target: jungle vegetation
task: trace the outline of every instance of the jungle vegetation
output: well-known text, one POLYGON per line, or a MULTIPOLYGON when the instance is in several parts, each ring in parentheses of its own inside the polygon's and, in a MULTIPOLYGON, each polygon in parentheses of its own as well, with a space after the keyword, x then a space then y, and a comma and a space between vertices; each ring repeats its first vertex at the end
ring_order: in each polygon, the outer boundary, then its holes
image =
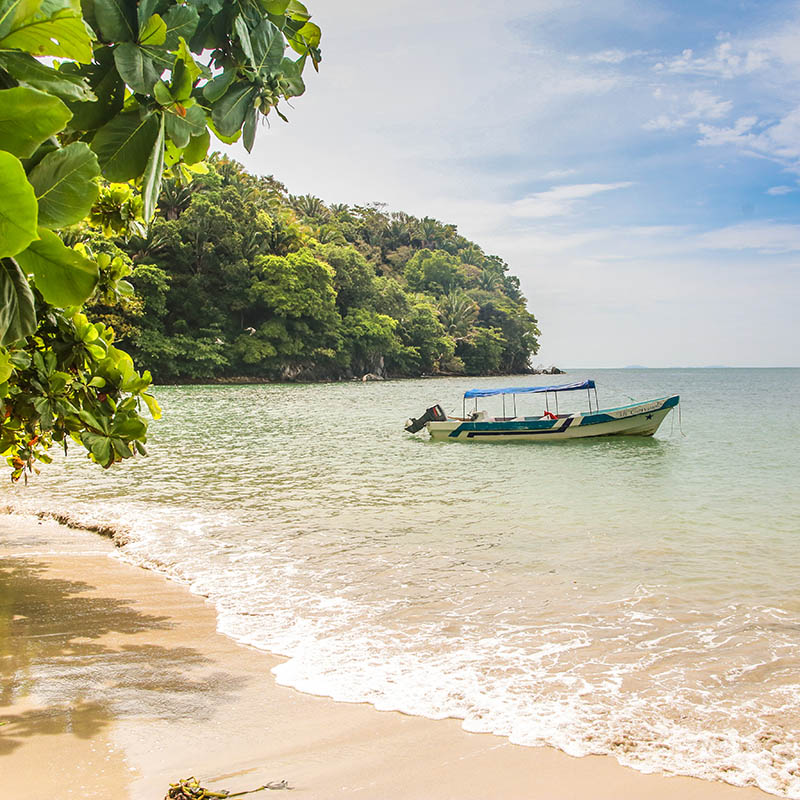
POLYGON ((202 380, 236 377, 277 380, 346 378, 371 373, 392 377, 428 374, 480 374, 524 372, 538 347, 536 319, 527 310, 517 277, 508 273, 508 265, 457 233, 456 226, 397 212, 389 213, 379 205, 329 205, 311 195, 293 196, 275 178, 250 175, 237 162, 216 154, 208 160, 208 172, 186 183, 177 176, 164 180, 156 215, 145 233, 115 239, 114 246, 92 241, 86 243, 121 261, 136 292, 108 306, 98 294, 91 306, 92 316, 111 326, 136 360, 160 381, 202 380))
MULTIPOLYGON (((320 63, 320 30, 298 0, 0 0, 0 450, 15 480, 46 460, 51 444, 75 442, 104 467, 143 451, 148 429, 144 406, 157 418, 159 407, 150 392, 151 374, 136 368, 129 354, 117 346, 125 329, 107 325, 93 313, 99 304, 112 309, 135 296, 127 275, 133 260, 116 254, 116 242, 154 235, 145 232, 162 193, 162 178, 184 188, 203 167, 212 130, 223 143, 240 139, 248 150, 253 147, 259 121, 268 114, 286 120, 279 104, 304 92, 303 68, 320 63)), ((137 352, 148 353, 144 326, 136 345, 137 352)), ((263 255, 264 294, 272 263, 263 255)))

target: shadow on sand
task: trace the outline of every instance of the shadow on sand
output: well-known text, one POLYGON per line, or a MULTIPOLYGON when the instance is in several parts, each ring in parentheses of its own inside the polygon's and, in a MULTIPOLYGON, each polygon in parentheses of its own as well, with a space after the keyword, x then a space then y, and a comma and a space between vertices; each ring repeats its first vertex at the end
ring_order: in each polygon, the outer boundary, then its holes
POLYGON ((190 716, 202 722, 231 691, 240 687, 243 680, 213 669, 213 664, 199 649, 135 643, 135 635, 148 631, 168 630, 175 625, 168 617, 141 613, 127 600, 86 594, 96 588, 85 582, 49 577, 44 565, 31 558, 13 558, 0 565, 0 756, 16 749, 27 736, 69 733, 84 740, 96 736, 113 720, 135 715, 167 719, 190 716))

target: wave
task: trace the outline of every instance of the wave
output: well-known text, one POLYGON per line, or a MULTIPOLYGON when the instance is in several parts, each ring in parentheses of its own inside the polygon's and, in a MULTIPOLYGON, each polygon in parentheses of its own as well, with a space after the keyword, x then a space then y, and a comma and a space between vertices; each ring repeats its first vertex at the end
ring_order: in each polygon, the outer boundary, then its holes
MULTIPOLYGON (((170 503, 169 508, 141 501, 98 503, 69 502, 67 511, 31 497, 12 501, 2 510, 31 514, 112 538, 116 557, 179 581, 215 604, 221 634, 288 659, 272 669, 278 683, 309 693, 435 719, 459 718, 467 731, 493 733, 525 746, 551 745, 573 756, 608 755, 639 771, 691 776, 742 786, 755 786, 782 797, 800 798, 800 748, 796 703, 800 681, 791 653, 800 639, 797 619, 783 609, 730 603, 724 615, 712 618, 665 616, 667 603, 657 587, 643 587, 611 604, 594 604, 591 613, 552 614, 552 621, 523 622, 513 609, 485 612, 479 579, 456 600, 437 593, 422 580, 416 588, 407 565, 396 553, 369 562, 369 571, 351 554, 320 558, 318 543, 299 550, 303 532, 261 528, 234 513, 211 513, 170 503), (407 594, 382 591, 402 580, 409 581, 407 594), (352 569, 352 584, 336 572, 352 569), (371 590, 354 583, 375 580, 371 590)), ((335 555, 335 539, 325 541, 335 555)))

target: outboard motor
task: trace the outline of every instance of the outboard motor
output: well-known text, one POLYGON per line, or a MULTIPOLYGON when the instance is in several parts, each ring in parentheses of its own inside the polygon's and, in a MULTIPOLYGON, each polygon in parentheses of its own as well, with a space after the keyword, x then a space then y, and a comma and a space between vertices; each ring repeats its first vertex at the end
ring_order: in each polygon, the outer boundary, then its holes
POLYGON ((405 430, 411 433, 415 433, 419 431, 430 421, 445 421, 447 416, 441 406, 437 404, 427 409, 423 415, 416 419, 412 419, 408 420, 406 425, 405 430))

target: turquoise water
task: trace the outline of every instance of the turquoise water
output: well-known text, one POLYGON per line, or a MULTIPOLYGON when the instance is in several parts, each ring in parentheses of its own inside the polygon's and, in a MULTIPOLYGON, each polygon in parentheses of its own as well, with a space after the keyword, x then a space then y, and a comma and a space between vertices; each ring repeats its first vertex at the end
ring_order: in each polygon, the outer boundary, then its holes
MULTIPOLYGON (((376 383, 159 388, 165 419, 151 426, 150 456, 104 473, 85 462, 77 448, 25 488, 13 489, 11 503, 23 509, 67 511, 87 521, 115 522, 130 529, 132 540, 119 555, 187 581, 217 604, 221 631, 290 659, 276 670, 277 680, 303 690, 431 717, 460 717, 468 730, 491 731, 523 744, 551 744, 573 754, 607 753, 638 769, 687 774, 758 786, 782 796, 800 797, 800 573, 796 558, 800 528, 800 370, 573 370, 563 381, 595 377, 602 408, 679 392, 682 420, 673 412, 653 439, 621 438, 552 443, 434 443, 402 432, 403 421, 436 402, 460 412, 462 391, 473 386, 560 382, 561 378, 447 379, 376 383)), ((585 410, 585 392, 560 402, 562 410, 585 410)), ((542 398, 518 399, 518 413, 539 412, 542 398)), ((500 412, 499 397, 481 401, 490 413, 500 412)))

